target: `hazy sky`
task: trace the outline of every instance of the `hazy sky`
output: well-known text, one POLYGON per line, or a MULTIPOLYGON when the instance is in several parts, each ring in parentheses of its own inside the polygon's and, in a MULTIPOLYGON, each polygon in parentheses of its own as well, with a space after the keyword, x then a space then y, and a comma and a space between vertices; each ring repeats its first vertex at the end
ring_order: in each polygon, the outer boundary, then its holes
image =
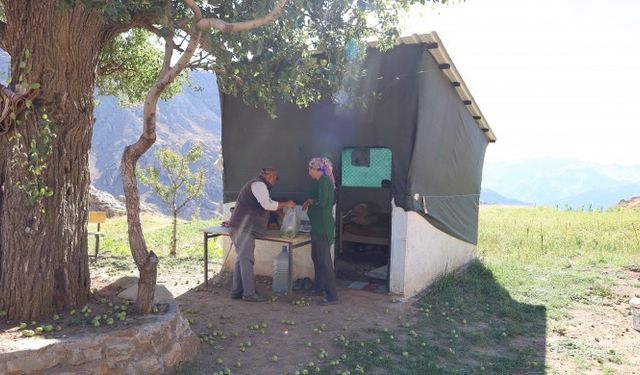
POLYGON ((605 163, 640 164, 640 0, 469 0, 465 3, 437 7, 412 14, 403 34, 437 32, 497 137, 498 141, 488 147, 487 160, 503 160, 544 157, 560 157, 605 163))

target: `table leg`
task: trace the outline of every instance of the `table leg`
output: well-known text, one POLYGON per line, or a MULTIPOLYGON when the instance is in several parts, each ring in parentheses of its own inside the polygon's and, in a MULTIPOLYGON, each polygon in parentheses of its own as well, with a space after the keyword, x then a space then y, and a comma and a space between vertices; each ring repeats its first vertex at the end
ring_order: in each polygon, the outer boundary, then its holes
POLYGON ((288 298, 290 302, 293 298, 292 297, 292 288, 293 284, 292 275, 293 262, 292 251, 292 247, 290 243, 287 248, 288 256, 288 298))
POLYGON ((204 233, 204 280, 205 284, 208 284, 208 238, 209 238, 207 233, 204 233))

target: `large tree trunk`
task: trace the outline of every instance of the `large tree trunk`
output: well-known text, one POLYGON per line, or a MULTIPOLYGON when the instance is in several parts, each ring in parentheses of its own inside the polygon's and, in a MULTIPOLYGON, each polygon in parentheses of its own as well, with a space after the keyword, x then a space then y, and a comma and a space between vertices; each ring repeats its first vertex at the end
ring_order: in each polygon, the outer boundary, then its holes
POLYGON ((56 8, 57 0, 19 1, 3 1, 7 20, 8 52, 12 58, 12 83, 19 82, 19 66, 26 48, 32 55, 26 64, 32 68, 27 80, 42 84, 39 95, 34 103, 37 108, 45 108, 55 125, 53 145, 44 181, 55 192, 53 196, 42 200, 40 205, 30 205, 24 193, 15 186, 26 174, 20 167, 11 167, 11 154, 10 135, 19 132, 27 142, 38 135, 38 129, 33 120, 22 123, 0 138, 0 246, 0 310, 6 310, 9 318, 27 320, 50 316, 60 309, 82 305, 87 299, 90 288, 87 248, 88 191, 90 180, 88 165, 88 154, 91 143, 93 119, 93 96, 96 66, 100 50, 106 41, 102 31, 103 25, 99 16, 78 5, 72 10, 62 11, 56 8))

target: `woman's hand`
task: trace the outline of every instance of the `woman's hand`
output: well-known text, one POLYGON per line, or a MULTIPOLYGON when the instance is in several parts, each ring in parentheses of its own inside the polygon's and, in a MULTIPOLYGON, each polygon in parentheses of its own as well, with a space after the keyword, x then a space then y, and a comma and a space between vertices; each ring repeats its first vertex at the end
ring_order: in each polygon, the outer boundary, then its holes
POLYGON ((302 210, 307 210, 310 205, 314 203, 313 199, 307 199, 304 203, 302 207, 302 210))

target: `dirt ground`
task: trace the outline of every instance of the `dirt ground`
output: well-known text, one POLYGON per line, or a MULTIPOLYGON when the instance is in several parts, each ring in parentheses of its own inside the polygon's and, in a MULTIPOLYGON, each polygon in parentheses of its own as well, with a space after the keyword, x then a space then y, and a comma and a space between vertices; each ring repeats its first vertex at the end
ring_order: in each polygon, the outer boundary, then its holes
MULTIPOLYGON (((186 316, 194 322, 193 327, 196 334, 221 331, 225 338, 215 337, 212 344, 204 344, 194 362, 182 369, 185 373, 209 373, 229 368, 236 374, 276 374, 293 373, 311 362, 327 365, 328 361, 318 358, 322 348, 326 350, 330 359, 342 355, 332 342, 338 335, 356 332, 366 333, 368 329, 387 327, 392 330, 411 320, 417 312, 412 300, 399 300, 388 295, 339 287, 340 304, 323 308, 316 304, 320 297, 312 297, 308 305, 291 305, 283 295, 277 301, 268 303, 251 303, 230 299, 228 295, 230 282, 228 274, 214 283, 194 289, 184 290, 188 284, 169 285, 186 316), (282 324, 283 321, 294 321, 296 325, 282 324)), ((640 273, 632 270, 604 271, 616 273, 617 282, 609 294, 597 302, 576 301, 570 308, 568 316, 560 321, 549 321, 545 354, 546 372, 562 374, 600 374, 604 372, 623 374, 640 374, 640 357, 637 353, 640 341, 640 333, 632 328, 632 317, 628 301, 631 297, 640 295, 640 273)), ((259 278, 258 291, 264 295, 271 295, 269 278, 259 278)), ((296 292, 293 300, 310 299, 304 292, 296 292)))
MULTIPOLYGON (((385 294, 340 288, 340 304, 323 307, 316 304, 322 299, 302 291, 294 291, 294 301, 300 301, 299 305, 292 305, 285 296, 280 295, 266 303, 253 303, 229 299, 230 276, 226 275, 219 283, 184 293, 176 298, 186 316, 194 322, 192 326, 196 333, 203 334, 217 331, 222 333, 224 338, 215 335, 213 345, 204 344, 195 361, 185 368, 192 373, 208 373, 226 368, 232 369, 234 374, 280 374, 300 370, 312 362, 317 365, 327 365, 330 359, 340 355, 331 342, 339 335, 354 331, 365 331, 369 328, 398 327, 399 317, 404 318, 409 307, 407 302, 396 300, 385 294), (322 348, 326 353, 326 358, 321 358, 322 348)), ((258 294, 272 296, 270 278, 258 278, 257 285, 258 294)))
MULTIPOLYGON (((340 303, 332 306, 317 306, 320 297, 308 295, 305 291, 295 292, 294 299, 302 304, 290 304, 285 296, 274 297, 267 303, 253 303, 229 299, 230 276, 225 274, 206 285, 202 284, 202 269, 196 265, 160 275, 158 282, 166 286, 174 295, 185 317, 189 319, 196 334, 207 337, 194 361, 176 369, 176 373, 209 374, 228 368, 235 374, 291 374, 311 364, 326 368, 330 360, 339 359, 344 349, 334 345, 336 338, 353 334, 366 335, 370 329, 388 329, 397 333, 403 324, 412 322, 417 312, 412 300, 399 300, 388 295, 339 287, 340 303)), ((639 353, 640 333, 632 328, 629 298, 640 295, 640 270, 626 270, 611 271, 616 277, 616 284, 607 295, 575 301, 570 307, 568 316, 557 321, 548 318, 545 357, 546 372, 561 374, 598 374, 603 373, 640 374, 640 357, 639 353)), ((93 280, 92 287, 101 288, 114 281, 114 277, 92 268, 93 280)), ((272 296, 270 278, 258 278, 257 289, 263 295, 272 296)), ((15 332, 0 332, 0 347, 8 340, 16 340, 15 332)), ((385 373, 369 369, 367 373, 385 373)))
POLYGON ((571 308, 567 319, 556 323, 551 323, 551 333, 547 338, 546 361, 553 373, 570 374, 599 374, 609 370, 614 373, 623 374, 640 374, 640 332, 633 329, 631 312, 629 302, 630 298, 640 296, 640 270, 602 271, 604 272, 614 272, 617 281, 610 294, 597 303, 585 301, 575 303, 571 308))

